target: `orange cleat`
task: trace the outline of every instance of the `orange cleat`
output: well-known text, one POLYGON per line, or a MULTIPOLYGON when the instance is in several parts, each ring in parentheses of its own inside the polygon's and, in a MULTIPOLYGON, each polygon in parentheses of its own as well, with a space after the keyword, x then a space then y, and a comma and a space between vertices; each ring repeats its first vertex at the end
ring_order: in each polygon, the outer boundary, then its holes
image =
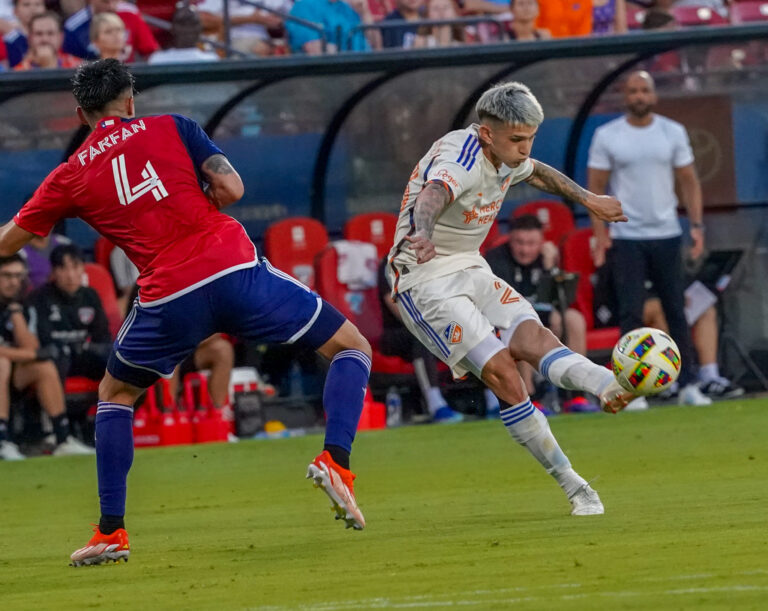
POLYGON ((354 493, 353 482, 356 476, 350 471, 341 467, 334 462, 328 451, 324 451, 315 458, 308 468, 307 479, 313 479, 315 487, 321 488, 329 498, 337 520, 344 520, 347 528, 362 530, 365 525, 364 517, 357 505, 354 493))
POLYGON ((117 562, 122 559, 127 562, 130 554, 130 548, 128 535, 125 529, 119 529, 107 535, 101 533, 97 525, 94 529, 95 533, 86 546, 77 550, 71 554, 71 566, 75 567, 100 564, 110 561, 117 562))

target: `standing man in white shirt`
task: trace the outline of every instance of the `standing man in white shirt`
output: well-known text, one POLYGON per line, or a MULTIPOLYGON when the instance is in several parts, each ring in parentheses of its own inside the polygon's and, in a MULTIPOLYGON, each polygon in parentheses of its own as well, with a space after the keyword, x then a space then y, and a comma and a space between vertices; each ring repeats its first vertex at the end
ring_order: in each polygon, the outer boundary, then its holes
POLYGON ((572 505, 572 515, 592 515, 605 513, 598 495, 572 467, 553 435, 545 416, 533 406, 515 364, 515 359, 528 362, 556 386, 598 394, 605 411, 618 412, 633 397, 618 385, 610 371, 567 349, 541 322, 531 305, 504 281, 494 275, 479 250, 511 186, 524 181, 537 188, 581 203, 604 222, 626 221, 617 198, 592 194, 552 168, 530 158, 533 141, 543 118, 542 108, 527 86, 512 81, 491 88, 482 95, 476 107, 481 123, 452 132, 435 142, 413 171, 404 194, 394 244, 388 258, 388 279, 405 326, 459 377, 470 372, 484 382, 502 402, 501 419, 513 439, 526 447, 561 487, 572 505))
POLYGON ((660 298, 672 337, 679 346, 683 365, 678 382, 681 388, 678 401, 685 404, 704 405, 711 403, 695 383, 695 371, 691 338, 684 311, 684 286, 682 259, 682 230, 677 213, 676 182, 688 214, 691 241, 690 255, 694 260, 702 255, 704 242, 702 195, 694 164, 694 158, 686 130, 681 124, 652 112, 657 100, 654 81, 646 71, 636 71, 629 75, 624 85, 625 115, 598 128, 591 144, 588 162, 588 188, 602 195, 610 191, 621 200, 629 222, 611 226, 610 232, 602 220, 592 215, 596 243, 594 253, 595 263, 598 267, 604 263, 606 252, 610 247, 621 333, 643 326, 643 305, 647 295, 645 281, 651 280, 660 298))

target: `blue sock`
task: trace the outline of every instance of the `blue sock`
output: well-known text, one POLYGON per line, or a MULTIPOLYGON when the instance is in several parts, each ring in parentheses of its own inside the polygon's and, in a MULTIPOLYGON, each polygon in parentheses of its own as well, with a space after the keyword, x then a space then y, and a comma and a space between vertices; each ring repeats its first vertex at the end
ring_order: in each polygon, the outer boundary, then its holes
POLYGON ((350 452, 362 410, 363 403, 371 368, 371 360, 366 354, 358 350, 349 349, 341 351, 334 356, 327 375, 323 395, 323 403, 327 419, 326 426, 325 445, 338 446, 350 452))
POLYGON ((127 476, 133 461, 134 450, 132 429, 133 411, 132 407, 122 404, 99 401, 97 411, 95 426, 98 483, 101 511, 102 515, 111 516, 125 516, 126 488, 127 476))

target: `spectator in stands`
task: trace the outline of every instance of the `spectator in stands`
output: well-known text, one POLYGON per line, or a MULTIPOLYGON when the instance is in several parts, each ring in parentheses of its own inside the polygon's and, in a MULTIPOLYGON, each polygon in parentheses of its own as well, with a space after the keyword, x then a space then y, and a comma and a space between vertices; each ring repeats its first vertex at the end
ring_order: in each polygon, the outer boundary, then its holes
POLYGON ((52 233, 47 236, 35 236, 22 250, 22 254, 25 258, 27 263, 29 284, 31 289, 35 289, 43 285, 50 279, 51 274, 50 253, 59 245, 72 243, 67 237, 56 233, 52 233))
POLYGON ((531 40, 548 39, 552 37, 550 32, 546 29, 536 27, 536 22, 539 15, 539 4, 538 0, 510 0, 509 4, 513 18, 513 20, 507 23, 507 35, 513 40, 522 41, 531 40))
POLYGON ((592 31, 592 0, 539 0, 540 15, 537 24, 541 28, 548 29, 555 38, 563 37, 586 36, 590 35, 592 31))
POLYGON ((117 0, 88 0, 88 4, 82 9, 67 19, 64 25, 64 40, 63 47, 64 51, 81 58, 94 59, 98 57, 98 50, 91 45, 90 34, 91 21, 94 15, 103 12, 112 12, 117 14, 124 22, 127 34, 127 44, 131 46, 131 54, 126 60, 135 61, 137 53, 142 57, 148 57, 160 48, 149 27, 144 21, 135 5, 117 0))
POLYGON ((711 403, 696 383, 693 349, 684 311, 684 285, 682 261, 682 229, 677 216, 678 192, 688 211, 692 244, 689 255, 695 260, 702 255, 704 243, 702 195, 694 164, 694 157, 685 128, 678 123, 652 112, 657 100, 654 81, 647 72, 637 71, 630 74, 624 84, 625 115, 598 128, 591 143, 588 162, 588 188, 599 195, 611 191, 621 202, 629 222, 613 224, 609 234, 604 222, 593 220, 595 236, 594 258, 597 266, 604 264, 606 249, 611 248, 621 333, 642 326, 643 304, 646 296, 645 281, 650 279, 660 297, 671 333, 681 352, 682 368, 679 379, 681 403, 703 405, 711 403))
POLYGON ((627 10, 625 0, 592 0, 592 33, 597 34, 617 34, 628 32, 627 19, 627 10))
POLYGON ((49 417, 53 426, 56 442, 53 455, 68 455, 93 454, 94 450, 71 436, 68 419, 66 415, 63 388, 49 350, 39 348, 38 340, 34 333, 34 323, 30 311, 24 308, 19 301, 23 284, 27 274, 26 266, 22 257, 18 254, 0 258, 0 458, 15 460, 23 458, 17 446, 8 439, 8 422, 11 391, 20 392, 32 389, 40 404, 49 417))
POLYGON ((53 354, 61 379, 72 376, 83 376, 97 381, 103 377, 112 342, 105 313, 100 299, 95 290, 82 284, 85 272, 83 252, 74 244, 56 246, 50 257, 53 274, 53 279, 34 292, 29 299, 29 304, 36 314, 37 333, 40 344, 53 354))
POLYGON ((292 52, 313 55, 343 51, 363 51, 381 47, 381 37, 378 30, 357 31, 352 35, 353 29, 360 25, 373 23, 373 18, 365 0, 351 0, 347 3, 343 0, 298 0, 290 11, 291 16, 323 25, 326 44, 325 50, 320 32, 287 20, 285 26, 292 52))
POLYGON ((173 43, 173 47, 166 49, 162 49, 154 53, 149 59, 149 64, 158 64, 219 61, 219 55, 212 51, 205 51, 197 47, 202 33, 202 25, 198 12, 191 7, 182 5, 174 13, 172 20, 171 32, 173 43))
MULTIPOLYGON (((234 49, 242 53, 260 55, 269 55, 272 51, 272 41, 268 30, 281 27, 284 19, 276 15, 259 9, 251 5, 242 3, 237 0, 228 0, 228 5, 230 20, 230 32, 231 44, 234 49)), ((201 20, 203 31, 207 34, 223 40, 224 25, 223 20, 223 0, 204 0, 196 5, 201 20)), ((291 10, 292 0, 260 0, 260 2, 270 8, 286 14, 291 10)))
POLYGON ((422 397, 433 422, 438 423, 455 423, 463 420, 463 415, 449 407, 439 388, 437 365, 437 358, 403 325, 399 311, 391 298, 391 289, 386 279, 385 270, 387 263, 387 256, 380 262, 378 277, 378 289, 382 312, 383 330, 380 341, 380 349, 383 355, 398 357, 413 364, 422 397))
POLYGON ((30 22, 29 37, 29 48, 24 58, 14 69, 18 71, 40 69, 73 68, 80 64, 80 59, 61 51, 62 38, 61 23, 59 16, 51 11, 33 16, 30 22))
POLYGON ((127 34, 124 22, 116 13, 108 12, 102 12, 93 16, 90 27, 90 35, 91 45, 95 50, 99 59, 113 58, 125 62, 132 54, 131 46, 127 42, 127 34))
MULTIPOLYGON (((414 43, 414 48, 428 48, 454 46, 463 44, 465 40, 465 32, 462 24, 450 25, 426 26, 420 28, 414 43)), ((448 20, 460 18, 459 12, 454 0, 427 0, 425 11, 425 18, 431 20, 448 20)))
POLYGON ((642 28, 646 30, 665 29, 663 30, 676 29, 678 26, 674 17, 670 12, 657 8, 653 8, 646 12, 643 21, 642 28))
MULTIPOLYGON (((547 327, 560 339, 565 338, 566 345, 574 352, 581 355, 586 355, 586 322, 583 315, 578 310, 568 307, 565 311, 565 320, 547 295, 541 295, 540 287, 551 278, 557 267, 559 252, 554 244, 544 240, 543 225, 535 215, 523 215, 518 217, 511 216, 509 224, 509 240, 487 252, 485 257, 494 274, 506 282, 533 305, 543 324, 547 327)), ((590 403, 582 394, 577 397, 569 400, 564 405, 565 411, 588 410, 600 410, 597 406, 590 403)), ((523 367, 521 371, 532 395, 532 369, 523 367)))
MULTIPOLYGON (((418 30, 418 26, 402 26, 400 27, 385 28, 381 30, 382 40, 382 46, 385 48, 403 48, 408 49, 412 47, 418 30)), ((424 6, 424 0, 398 0, 396 9, 384 17, 383 21, 416 21, 422 18, 424 6)))
POLYGON ((20 63, 28 51, 28 35, 31 18, 36 15, 44 13, 46 9, 44 0, 13 0, 15 23, 11 22, 7 22, 11 29, 3 32, 3 42, 5 45, 8 65, 12 68, 20 63))

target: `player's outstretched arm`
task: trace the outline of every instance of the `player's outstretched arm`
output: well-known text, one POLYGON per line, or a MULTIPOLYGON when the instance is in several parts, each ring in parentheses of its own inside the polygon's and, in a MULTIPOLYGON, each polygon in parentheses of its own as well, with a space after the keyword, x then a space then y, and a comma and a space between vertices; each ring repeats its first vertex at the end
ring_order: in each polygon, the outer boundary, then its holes
POLYGON ((583 188, 572 180, 553 168, 536 160, 534 167, 534 171, 526 180, 530 185, 548 193, 554 194, 579 203, 583 205, 600 220, 611 222, 626 222, 627 218, 622 211, 621 204, 616 198, 605 195, 597 195, 583 188))
POLYGON ((431 239, 437 219, 443 211, 451 202, 451 196, 446 187, 435 182, 427 184, 419 194, 414 205, 413 217, 415 229, 414 234, 405 237, 411 244, 409 248, 413 250, 419 264, 427 262, 436 256, 435 249, 431 239))
POLYGON ((25 230, 20 227, 12 220, 0 228, 0 256, 4 257, 9 256, 17 252, 33 238, 34 234, 25 230))
POLYGON ((219 209, 238 201, 244 195, 244 188, 241 178, 225 156, 221 154, 215 154, 208 158, 202 165, 202 171, 206 180, 209 184, 205 191, 206 195, 211 202, 219 209))

